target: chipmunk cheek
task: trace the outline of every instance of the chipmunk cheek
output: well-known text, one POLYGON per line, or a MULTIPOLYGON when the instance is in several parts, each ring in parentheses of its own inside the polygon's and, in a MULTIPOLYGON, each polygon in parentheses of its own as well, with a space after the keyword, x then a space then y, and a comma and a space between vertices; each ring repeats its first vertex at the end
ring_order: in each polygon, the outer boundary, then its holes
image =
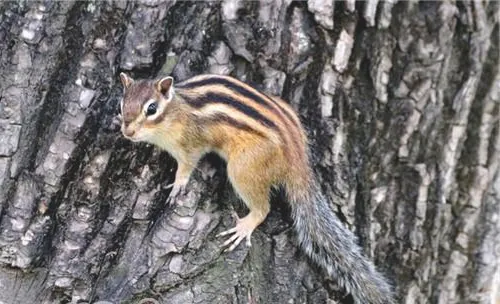
POLYGON ((144 132, 148 132, 148 133, 152 131, 154 128, 155 130, 155 128, 154 124, 146 122, 145 122, 143 126, 142 126, 144 130, 144 132))

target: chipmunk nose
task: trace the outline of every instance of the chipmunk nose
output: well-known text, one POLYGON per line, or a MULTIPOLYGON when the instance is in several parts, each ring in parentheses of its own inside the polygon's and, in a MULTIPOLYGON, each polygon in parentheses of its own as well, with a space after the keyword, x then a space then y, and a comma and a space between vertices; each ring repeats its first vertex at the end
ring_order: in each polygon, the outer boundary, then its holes
POLYGON ((133 137, 135 133, 135 130, 132 128, 128 127, 124 127, 123 130, 123 134, 128 137, 133 137))

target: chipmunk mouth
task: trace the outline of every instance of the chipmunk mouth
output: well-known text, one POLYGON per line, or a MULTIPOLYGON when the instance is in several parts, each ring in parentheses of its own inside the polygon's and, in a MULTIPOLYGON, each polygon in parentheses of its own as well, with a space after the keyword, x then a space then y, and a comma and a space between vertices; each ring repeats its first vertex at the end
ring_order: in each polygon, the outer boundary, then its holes
POLYGON ((122 132, 123 137, 127 139, 128 140, 135 142, 139 141, 139 137, 138 139, 137 134, 127 134, 127 133, 122 131, 121 134, 122 132))
POLYGON ((126 139, 127 137, 127 139, 135 142, 140 141, 140 137, 136 129, 134 128, 128 127, 124 125, 122 125, 121 132, 126 139))
POLYGON ((134 136, 130 136, 124 135, 125 138, 133 142, 139 142, 143 141, 142 139, 135 135, 134 136))

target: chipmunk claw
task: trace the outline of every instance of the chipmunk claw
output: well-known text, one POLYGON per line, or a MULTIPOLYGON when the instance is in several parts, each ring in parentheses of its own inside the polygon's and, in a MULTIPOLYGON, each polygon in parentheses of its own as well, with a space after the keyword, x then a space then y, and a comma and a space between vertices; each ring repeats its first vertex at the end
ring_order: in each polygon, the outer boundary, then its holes
POLYGON ((251 236, 256 226, 252 219, 247 216, 241 219, 236 216, 236 226, 232 228, 222 232, 217 235, 217 237, 224 236, 232 234, 232 236, 223 243, 222 247, 230 246, 223 251, 225 252, 230 252, 234 250, 245 238, 247 247, 251 247, 251 236))

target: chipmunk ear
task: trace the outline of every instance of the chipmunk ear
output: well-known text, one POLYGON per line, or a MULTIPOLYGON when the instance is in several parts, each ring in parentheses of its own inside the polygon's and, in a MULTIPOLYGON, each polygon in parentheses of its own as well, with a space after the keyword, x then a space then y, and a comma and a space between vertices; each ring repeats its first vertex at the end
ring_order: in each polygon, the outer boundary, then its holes
POLYGON ((129 86, 135 81, 132 78, 125 73, 123 72, 120 73, 120 78, 121 82, 125 89, 129 88, 129 86))
POLYGON ((159 92, 164 96, 169 99, 170 99, 172 94, 173 78, 169 76, 160 79, 157 81, 156 82, 155 86, 158 91, 159 92))

